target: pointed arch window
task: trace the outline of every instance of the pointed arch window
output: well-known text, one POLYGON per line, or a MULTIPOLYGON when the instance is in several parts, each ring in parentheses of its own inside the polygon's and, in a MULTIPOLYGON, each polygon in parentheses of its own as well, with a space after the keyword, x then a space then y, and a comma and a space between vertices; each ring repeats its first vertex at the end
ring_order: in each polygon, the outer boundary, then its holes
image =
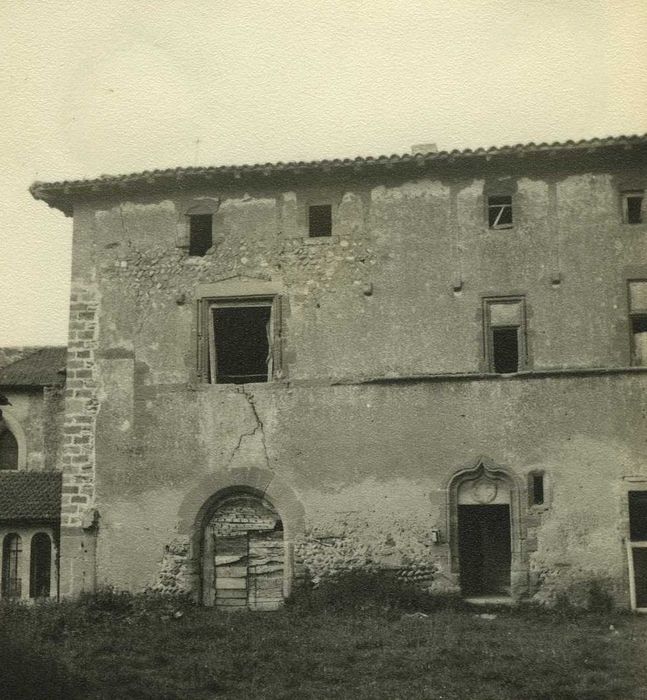
POLYGON ((20 598, 21 594, 20 562, 22 551, 22 541, 20 536, 16 533, 10 533, 5 536, 3 544, 2 555, 2 581, 1 590, 3 598, 14 597, 20 598))
POLYGON ((50 536, 47 533, 41 532, 34 535, 31 541, 30 566, 30 586, 29 595, 31 598, 42 597, 49 597, 50 593, 51 579, 51 575, 52 545, 50 536))

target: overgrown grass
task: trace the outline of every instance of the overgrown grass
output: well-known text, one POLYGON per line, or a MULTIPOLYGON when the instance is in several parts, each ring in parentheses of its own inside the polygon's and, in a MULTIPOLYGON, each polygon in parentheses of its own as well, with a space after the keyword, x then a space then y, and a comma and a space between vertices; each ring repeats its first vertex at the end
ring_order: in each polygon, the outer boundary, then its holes
POLYGON ((316 698, 486 700, 630 700, 647 697, 647 619, 604 611, 593 614, 569 610, 546 611, 534 608, 498 609, 494 620, 479 616, 489 611, 469 608, 455 599, 438 599, 393 581, 352 575, 297 596, 284 610, 271 613, 223 613, 161 596, 138 596, 109 592, 74 603, 0 606, 0 698, 48 698, 147 698, 164 699, 316 698))

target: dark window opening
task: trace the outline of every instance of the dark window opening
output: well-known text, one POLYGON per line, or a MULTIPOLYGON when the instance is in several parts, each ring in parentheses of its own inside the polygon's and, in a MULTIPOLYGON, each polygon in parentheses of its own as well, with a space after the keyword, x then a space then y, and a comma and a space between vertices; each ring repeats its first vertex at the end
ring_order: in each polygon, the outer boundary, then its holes
POLYGON ((544 505, 544 478, 543 474, 531 474, 531 505, 544 505))
POLYGON ((189 256, 204 256, 213 245, 212 236, 212 214, 201 215, 189 215, 190 238, 189 243, 189 256))
POLYGON ((511 228, 513 224, 512 213, 512 196, 490 196, 488 199, 488 224, 490 229, 496 229, 511 228))
POLYGON ((215 377, 211 379, 217 383, 228 383, 267 382, 269 378, 271 325, 271 305, 261 306, 219 307, 213 308, 213 331, 215 355, 215 377))
POLYGON ((21 538, 17 533, 12 533, 5 536, 3 544, 2 577, 2 597, 21 597, 21 578, 19 577, 20 567, 20 556, 22 552, 22 545, 21 538))
POLYGON ((647 491, 629 491, 629 513, 630 539, 633 541, 647 541, 647 491))
POLYGON ((18 446, 16 438, 0 418, 0 470, 13 470, 18 469, 18 446))
POLYGON ((498 373, 513 373, 518 371, 519 365, 519 358, 518 327, 495 327, 491 329, 492 335, 492 359, 494 371, 498 373))
POLYGON ((29 594, 31 598, 40 597, 49 597, 50 593, 51 571, 51 540, 48 534, 44 533, 38 533, 31 539, 30 580, 30 589, 29 594))
POLYGON ((324 237, 332 235, 332 209, 331 205, 313 205, 309 207, 309 237, 324 237))
POLYGON ((635 193, 627 194, 624 195, 624 217, 625 223, 632 224, 638 224, 642 223, 642 210, 644 194, 640 191, 635 193))
POLYGON ((632 341, 632 364, 639 366, 643 366, 647 365, 647 315, 635 315, 631 317, 632 341))

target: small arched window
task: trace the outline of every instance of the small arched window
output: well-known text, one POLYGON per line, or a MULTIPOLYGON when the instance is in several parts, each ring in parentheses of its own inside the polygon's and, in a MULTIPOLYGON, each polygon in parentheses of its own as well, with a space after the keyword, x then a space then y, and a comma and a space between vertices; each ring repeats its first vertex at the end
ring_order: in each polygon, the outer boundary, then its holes
POLYGON ((11 470, 18 469, 18 457, 19 453, 18 444, 16 438, 3 419, 0 419, 0 470, 11 470))
POLYGON ((20 561, 22 550, 22 544, 21 537, 16 533, 10 533, 5 536, 3 544, 2 575, 2 583, 1 590, 3 598, 14 597, 21 597, 20 561))
POLYGON ((42 532, 34 535, 31 541, 30 576, 30 587, 29 594, 31 598, 42 597, 49 597, 50 593, 51 573, 51 540, 48 534, 42 532))

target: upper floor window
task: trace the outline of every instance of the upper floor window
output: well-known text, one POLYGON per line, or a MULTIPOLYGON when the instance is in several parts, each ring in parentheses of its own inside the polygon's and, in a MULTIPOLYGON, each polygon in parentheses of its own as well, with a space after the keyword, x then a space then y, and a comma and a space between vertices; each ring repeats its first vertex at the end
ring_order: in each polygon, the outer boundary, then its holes
POLYGON ((279 375, 281 362, 280 331, 280 301, 278 297, 258 297, 237 299, 204 299, 200 300, 199 325, 199 345, 198 352, 199 374, 210 383, 239 384, 270 381, 279 375))
POLYGON ((3 419, 0 417, 0 470, 9 470, 18 469, 19 465, 19 450, 16 438, 3 419))
POLYGON ((319 205, 310 205, 308 209, 308 235, 311 237, 328 237, 332 235, 332 206, 329 204, 321 204, 319 205))
POLYGON ((526 359, 525 303, 522 297, 506 297, 504 298, 484 299, 484 321, 485 353, 489 371, 497 373, 516 373, 525 367, 526 359))
POLYGON ((213 244, 213 214, 189 214, 189 256, 204 256, 213 244))
POLYGON ((631 280, 628 282, 629 294, 629 316, 631 340, 631 364, 639 366, 647 366, 647 280, 631 280))
POLYGON ((639 224, 644 222, 643 218, 644 190, 636 190, 632 191, 626 191, 622 193, 622 210, 623 222, 627 224, 639 224))
POLYGON ((512 199, 512 195, 490 195, 488 198, 488 225, 490 229, 501 229, 512 228, 513 224, 512 199))

